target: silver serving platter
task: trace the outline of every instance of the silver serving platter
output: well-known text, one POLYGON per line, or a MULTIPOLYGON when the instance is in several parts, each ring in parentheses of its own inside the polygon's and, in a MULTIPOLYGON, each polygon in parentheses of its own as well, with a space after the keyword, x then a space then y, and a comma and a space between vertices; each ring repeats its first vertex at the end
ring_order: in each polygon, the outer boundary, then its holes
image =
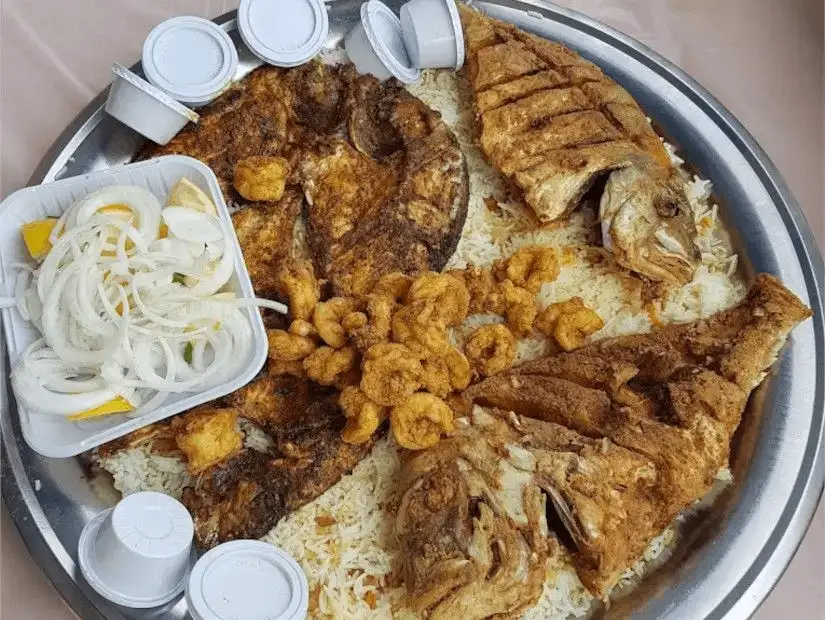
MULTIPOLYGON (((804 535, 822 491, 825 472, 823 421, 825 414, 825 331, 823 300, 825 267, 801 210, 776 169, 746 130, 703 88, 670 63, 636 41, 578 13, 537 1, 496 0, 478 4, 483 10, 533 32, 575 48, 628 88, 681 154, 704 177, 713 180, 723 219, 733 232, 746 277, 762 271, 773 273, 815 310, 815 317, 798 328, 766 382, 755 392, 734 443, 732 466, 736 482, 708 509, 684 525, 672 555, 623 600, 598 615, 647 619, 745 618, 751 615, 780 577, 804 535)), ((2 496, 32 555, 76 613, 83 619, 183 618, 187 613, 183 601, 152 610, 134 610, 117 607, 91 591, 76 566, 76 545, 83 525, 108 505, 93 490, 78 460, 45 458, 31 451, 22 439, 7 380, 0 383, 2 443, 2 496)), ((39 184, 128 162, 142 143, 142 138, 104 114, 105 90, 78 116, 49 151, 29 183, 39 184)), ((357 18, 360 0, 336 0, 329 4, 331 30, 326 47, 337 48, 357 18)), ((215 20, 230 34, 240 50, 240 77, 259 64, 239 40, 234 11, 215 20)), ((0 370, 8 377, 8 358, 0 354, 0 370)), ((402 2, 389 0, 397 12, 402 2)))

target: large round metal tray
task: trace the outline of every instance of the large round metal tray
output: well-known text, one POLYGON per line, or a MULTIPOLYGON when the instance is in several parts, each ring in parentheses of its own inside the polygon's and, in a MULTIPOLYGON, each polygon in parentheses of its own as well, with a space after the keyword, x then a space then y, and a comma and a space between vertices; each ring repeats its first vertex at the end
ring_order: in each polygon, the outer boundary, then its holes
MULTIPOLYGON (((825 325, 823 318, 824 265, 804 216, 776 169, 745 129, 704 89, 670 63, 637 42, 578 13, 541 3, 496 0, 478 5, 495 16, 575 48, 628 88, 689 163, 713 182, 724 219, 733 232, 747 275, 771 271, 815 310, 814 318, 799 326, 770 376, 753 396, 735 441, 732 465, 736 482, 704 513, 684 526, 673 556, 605 616, 653 619, 745 618, 751 614, 775 584, 801 541, 823 488, 823 419, 825 411, 825 325)), ((2 493, 7 506, 33 556, 77 614, 84 619, 184 618, 184 602, 149 611, 118 608, 102 599, 87 586, 76 568, 76 546, 82 526, 106 505, 93 491, 78 461, 45 458, 31 451, 22 439, 7 381, 0 383, 2 410, 2 493)), ((33 185, 128 162, 141 143, 141 138, 104 114, 105 91, 90 104, 55 143, 32 178, 33 185)), ((327 47, 337 47, 358 16, 359 0, 341 0, 329 4, 331 28, 327 47)), ((257 64, 238 39, 233 12, 216 20, 234 39, 240 50, 242 75, 257 64)), ((0 356, 4 378, 8 376, 8 358, 0 356)), ((401 2, 388 2, 397 11, 401 2)))

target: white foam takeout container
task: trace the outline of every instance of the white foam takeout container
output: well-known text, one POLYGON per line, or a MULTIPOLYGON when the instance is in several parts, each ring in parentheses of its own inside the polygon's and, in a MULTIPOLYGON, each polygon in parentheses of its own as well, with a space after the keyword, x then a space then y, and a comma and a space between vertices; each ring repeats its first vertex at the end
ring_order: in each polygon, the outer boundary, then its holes
POLYGON ((186 586, 186 599, 189 612, 193 620, 232 620, 240 617, 246 620, 303 620, 307 615, 309 590, 306 577, 296 560, 280 549, 268 543, 250 540, 238 540, 219 545, 202 556, 193 567, 186 586))
POLYGON ((109 92, 105 108, 106 112, 150 140, 162 145, 167 143, 189 122, 198 123, 199 115, 192 110, 173 99, 136 74, 114 62, 111 68, 114 76, 109 92))
POLYGON ((205 105, 225 90, 233 82, 239 62, 235 45, 225 30, 213 22, 199 17, 181 16, 164 21, 153 29, 144 41, 142 53, 142 66, 148 80, 175 100, 194 106, 205 105))
POLYGON ((415 82, 420 78, 420 71, 411 64, 404 42, 400 20, 387 6, 377 0, 369 0, 360 6, 361 21, 346 35, 345 48, 348 56, 360 74, 372 74, 381 81, 393 77, 407 84, 415 82))
MULTIPOLYGON (((151 191, 164 203, 173 185, 185 176, 208 194, 216 205, 219 219, 224 223, 228 247, 237 254, 236 269, 228 287, 240 297, 253 298, 254 293, 229 214, 215 175, 208 166, 193 158, 172 155, 19 190, 0 203, 0 296, 13 297, 18 270, 12 265, 16 263, 33 264, 22 239, 19 226, 28 222, 49 217, 58 217, 77 200, 94 191, 110 185, 138 185, 151 191)), ((51 457, 68 457, 76 455, 150 424, 220 397, 238 389, 253 379, 263 366, 267 355, 266 334, 260 314, 256 306, 241 309, 249 319, 253 337, 250 355, 240 374, 233 380, 202 392, 171 394, 161 406, 151 411, 119 414, 72 422, 58 416, 31 413, 18 403, 17 408, 23 436, 30 447, 41 454, 51 457)), ((25 348, 39 337, 39 332, 13 308, 6 308, 2 310, 4 332, 12 369, 25 348)))
POLYGON ((454 0, 411 0, 401 7, 400 16, 404 43, 412 66, 420 69, 437 68, 451 68, 457 70, 463 65, 465 54, 463 32, 458 11, 454 0))
POLYGON ((119 605, 134 608, 147 608, 162 605, 172 600, 184 590, 194 558, 192 541, 194 532, 193 520, 186 508, 177 500, 159 492, 140 492, 129 495, 115 506, 100 513, 86 525, 78 541, 78 561, 82 574, 92 588, 102 596, 119 605))
POLYGON ((264 62, 281 67, 295 67, 308 61, 321 51, 325 44, 329 31, 329 20, 326 7, 323 0, 241 0, 237 15, 238 29, 242 39, 249 49, 264 62))

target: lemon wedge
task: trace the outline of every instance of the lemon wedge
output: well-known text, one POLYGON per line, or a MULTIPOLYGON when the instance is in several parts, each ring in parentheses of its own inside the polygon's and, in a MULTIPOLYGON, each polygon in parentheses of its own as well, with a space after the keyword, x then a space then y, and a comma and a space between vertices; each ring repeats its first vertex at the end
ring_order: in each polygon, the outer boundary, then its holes
POLYGON ((131 411, 135 408, 121 396, 116 398, 98 407, 68 416, 68 420, 75 421, 131 411))
POLYGON ((38 220, 21 225, 21 233, 25 244, 32 258, 39 259, 45 256, 50 250, 52 246, 49 238, 58 220, 54 218, 50 218, 42 220, 38 220))
POLYGON ((189 179, 185 178, 181 178, 172 189, 167 200, 166 206, 180 206, 189 208, 216 216, 218 215, 216 206, 209 196, 189 179))

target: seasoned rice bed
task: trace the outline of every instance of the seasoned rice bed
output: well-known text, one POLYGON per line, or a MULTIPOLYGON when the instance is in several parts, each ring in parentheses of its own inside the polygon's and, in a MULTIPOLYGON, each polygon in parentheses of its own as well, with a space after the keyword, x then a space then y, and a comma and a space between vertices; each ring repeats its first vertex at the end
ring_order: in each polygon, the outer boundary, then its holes
MULTIPOLYGON (((581 209, 561 226, 536 230, 533 218, 522 203, 512 199, 499 175, 485 161, 473 139, 471 106, 462 105, 461 79, 452 72, 428 71, 410 91, 439 112, 456 133, 466 157, 470 176, 469 212, 461 241, 447 268, 463 268, 470 264, 485 266, 529 243, 555 247, 562 263, 560 278, 542 287, 536 298, 540 307, 578 295, 605 320, 605 327, 595 335, 599 338, 649 331, 655 319, 663 323, 694 321, 736 304, 747 289, 736 271, 737 261, 710 197, 711 183, 683 173, 695 216, 702 264, 693 282, 672 292, 655 308, 642 304, 639 287, 606 264, 586 260, 597 222, 593 210, 581 209), (491 211, 484 200, 493 197, 498 207, 491 211)), ((400 467, 398 450, 390 440, 382 440, 351 474, 314 501, 285 518, 263 538, 292 554, 302 566, 309 580, 311 617, 358 618, 413 618, 418 616, 403 607, 404 589, 398 572, 399 562, 393 528, 398 499, 394 492, 400 467)), ((182 461, 153 454, 140 448, 121 452, 100 462, 101 466, 113 474, 116 488, 124 494, 154 489, 177 497, 191 480, 182 461)), ((586 615, 595 603, 562 553, 550 563, 542 599, 524 618, 561 618, 586 615)), ((638 578, 675 538, 673 526, 653 540, 641 559, 624 573, 617 586, 622 586, 638 578)), ((542 336, 534 336, 520 342, 518 353, 520 362, 544 354, 547 344, 542 336)), ((453 336, 458 342, 478 325, 502 320, 492 315, 471 315, 453 336)), ((264 450, 268 438, 246 423, 247 445, 264 450)), ((675 166, 684 163, 666 143, 675 166)), ((720 485, 730 481, 729 471, 720 472, 720 485)))

